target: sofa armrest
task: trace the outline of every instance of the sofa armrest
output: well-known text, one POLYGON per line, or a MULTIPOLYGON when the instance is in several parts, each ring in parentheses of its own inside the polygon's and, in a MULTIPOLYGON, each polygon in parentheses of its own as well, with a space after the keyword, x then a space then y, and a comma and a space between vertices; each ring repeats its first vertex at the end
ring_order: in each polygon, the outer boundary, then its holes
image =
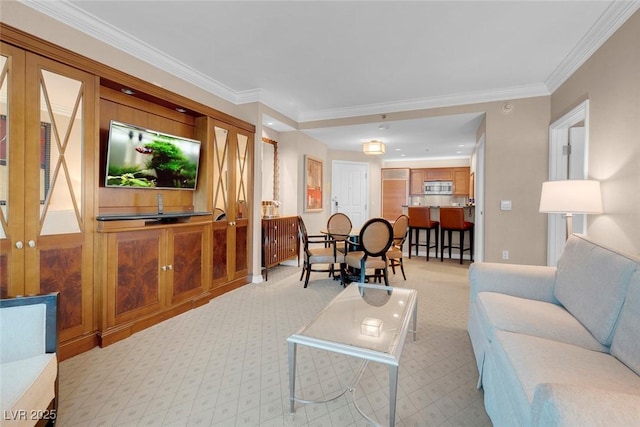
POLYGON ((556 384, 547 383, 537 385, 532 405, 532 426, 632 426, 640 426, 640 395, 634 395, 606 390, 566 384, 556 384))
POLYGON ((519 297, 549 302, 557 304, 558 302, 553 293, 556 275, 556 268, 554 267, 480 262, 471 264, 469 271, 470 287, 470 298, 473 303, 479 292, 496 292, 519 297))

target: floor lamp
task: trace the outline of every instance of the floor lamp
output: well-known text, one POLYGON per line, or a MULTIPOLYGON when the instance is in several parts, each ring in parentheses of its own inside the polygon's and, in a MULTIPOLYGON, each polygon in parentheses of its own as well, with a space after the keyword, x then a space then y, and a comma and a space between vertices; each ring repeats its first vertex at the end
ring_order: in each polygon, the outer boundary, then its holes
POLYGON ((542 186, 539 211, 543 213, 558 213, 565 214, 567 227, 566 234, 567 240, 572 232, 572 218, 573 214, 595 214, 603 212, 600 185, 600 181, 590 180, 559 180, 544 182, 542 186))

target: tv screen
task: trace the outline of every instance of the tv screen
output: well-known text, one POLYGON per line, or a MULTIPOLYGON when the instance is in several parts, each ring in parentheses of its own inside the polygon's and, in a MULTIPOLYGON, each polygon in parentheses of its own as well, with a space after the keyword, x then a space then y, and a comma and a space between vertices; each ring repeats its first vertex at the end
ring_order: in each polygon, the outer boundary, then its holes
POLYGON ((200 141, 182 137, 175 136, 111 120, 108 138, 106 175, 105 182, 105 187, 132 188, 169 189, 185 189, 192 190, 196 189, 200 152, 200 141))

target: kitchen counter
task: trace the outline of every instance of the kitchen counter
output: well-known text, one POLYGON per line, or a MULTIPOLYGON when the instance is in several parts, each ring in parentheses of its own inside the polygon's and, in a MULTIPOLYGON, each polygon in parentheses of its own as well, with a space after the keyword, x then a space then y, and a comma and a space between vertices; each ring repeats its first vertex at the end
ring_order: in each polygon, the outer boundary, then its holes
MULTIPOLYGON (((445 206, 448 207, 464 209, 465 213, 465 221, 471 222, 475 222, 475 205, 469 206, 445 206)), ((419 207, 430 208, 430 218, 435 221, 439 221, 440 217, 440 208, 444 206, 430 205, 432 206, 411 206, 414 207, 419 207)), ((403 205, 403 213, 406 214, 408 213, 408 205, 403 205)))

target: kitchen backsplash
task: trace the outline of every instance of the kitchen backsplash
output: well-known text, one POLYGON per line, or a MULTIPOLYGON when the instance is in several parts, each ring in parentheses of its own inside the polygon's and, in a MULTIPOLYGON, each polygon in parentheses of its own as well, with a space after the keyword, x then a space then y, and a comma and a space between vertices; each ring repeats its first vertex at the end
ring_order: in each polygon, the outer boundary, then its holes
POLYGON ((464 196, 438 195, 422 195, 418 196, 410 196, 410 205, 415 206, 464 206, 468 204, 469 198, 464 196))

